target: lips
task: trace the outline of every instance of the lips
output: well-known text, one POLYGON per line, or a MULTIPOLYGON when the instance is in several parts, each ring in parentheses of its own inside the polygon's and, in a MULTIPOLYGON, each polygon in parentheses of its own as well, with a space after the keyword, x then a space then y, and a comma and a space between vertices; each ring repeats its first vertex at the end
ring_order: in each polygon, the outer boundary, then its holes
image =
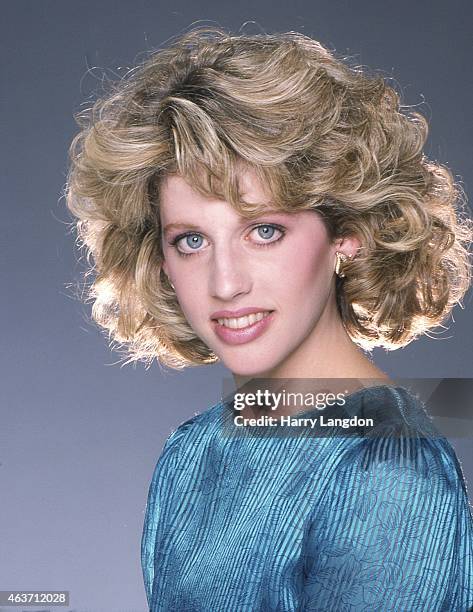
POLYGON ((236 310, 232 311, 228 310, 222 310, 214 312, 211 316, 211 320, 216 320, 220 318, 237 318, 256 313, 263 312, 271 311, 271 309, 262 307, 246 307, 236 310))
POLYGON ((269 310, 264 312, 260 312, 236 318, 217 318, 218 323, 226 327, 234 329, 240 329, 245 328, 261 320, 271 312, 269 310))
POLYGON ((275 317, 275 312, 261 309, 247 308, 236 311, 220 311, 212 315, 212 326, 218 338, 227 344, 236 345, 247 343, 261 336, 271 324, 275 317), (223 325, 217 320, 213 320, 217 314, 219 319, 233 319, 244 316, 261 312, 267 313, 262 319, 242 328, 234 328, 223 325), (233 316, 227 316, 229 312, 233 316))

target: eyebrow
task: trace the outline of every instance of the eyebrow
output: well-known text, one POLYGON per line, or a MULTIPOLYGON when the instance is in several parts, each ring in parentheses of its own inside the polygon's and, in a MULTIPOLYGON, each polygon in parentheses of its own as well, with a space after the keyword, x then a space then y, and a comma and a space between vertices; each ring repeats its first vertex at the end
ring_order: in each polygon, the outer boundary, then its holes
POLYGON ((167 233, 171 230, 176 229, 183 229, 200 230, 199 226, 193 224, 187 223, 171 223, 166 225, 163 229, 163 233, 167 233))

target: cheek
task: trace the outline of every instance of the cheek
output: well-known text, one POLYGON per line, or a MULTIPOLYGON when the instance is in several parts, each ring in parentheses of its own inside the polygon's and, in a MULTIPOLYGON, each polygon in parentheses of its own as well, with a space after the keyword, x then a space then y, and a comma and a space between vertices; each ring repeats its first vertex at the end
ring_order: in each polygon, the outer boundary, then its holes
POLYGON ((330 283, 332 275, 331 268, 331 252, 328 244, 323 239, 319 242, 315 240, 311 241, 301 241, 301 242, 296 252, 291 253, 289 257, 285 257, 279 270, 279 278, 286 278, 286 286, 292 293, 295 298, 298 299, 311 294, 321 294, 330 283))
POLYGON ((175 289, 179 304, 187 320, 191 323, 199 318, 202 312, 206 311, 206 306, 205 283, 203 278, 201 278, 196 274, 182 268, 178 270, 174 270, 174 277, 173 270, 170 271, 171 276, 174 280, 175 289))

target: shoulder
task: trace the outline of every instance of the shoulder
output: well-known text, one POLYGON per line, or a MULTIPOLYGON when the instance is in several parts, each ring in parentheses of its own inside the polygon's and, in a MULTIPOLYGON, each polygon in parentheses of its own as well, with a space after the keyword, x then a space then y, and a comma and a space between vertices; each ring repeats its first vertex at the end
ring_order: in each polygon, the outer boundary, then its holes
POLYGON ((221 402, 219 402, 203 412, 195 414, 178 425, 166 439, 161 452, 155 465, 152 480, 151 487, 155 486, 156 482, 165 480, 171 474, 178 470, 178 466, 182 463, 182 458, 187 456, 189 449, 195 449, 196 447, 210 431, 217 421, 221 402))
POLYGON ((362 435, 348 444, 334 479, 335 485, 350 486, 363 484, 374 489, 378 487, 385 488, 391 486, 395 495, 402 496, 402 490, 407 493, 417 489, 432 496, 436 492, 440 495, 454 495, 461 489, 466 493, 465 480, 456 454, 450 442, 438 431, 420 399, 402 387, 386 387, 374 388, 364 395, 359 410, 364 416, 372 416, 375 425, 362 435))
POLYGON ((209 432, 213 427, 217 425, 218 417, 222 406, 221 402, 218 402, 201 413, 195 414, 177 426, 168 437, 165 442, 163 449, 163 455, 174 451, 178 448, 182 447, 209 432))
POLYGON ((464 477, 453 447, 445 437, 433 431, 427 432, 427 426, 421 416, 415 414, 415 410, 423 408, 418 400, 400 391, 375 391, 376 399, 374 408, 390 408, 385 422, 368 434, 344 440, 336 466, 327 482, 323 496, 312 512, 325 526, 347 524, 377 525, 388 530, 395 525, 406 534, 409 525, 428 531, 433 529, 440 534, 439 539, 454 533, 461 522, 471 532, 473 524, 464 477), (393 401, 398 410, 397 415, 393 410, 393 401))
POLYGON ((304 549, 307 576, 304 597, 310 607, 320 601, 331 601, 338 595, 341 601, 347 592, 356 609, 411 610, 438 609, 467 610, 473 601, 471 566, 473 535, 473 521, 461 471, 454 450, 445 437, 429 429, 422 412, 421 401, 401 390, 378 389, 371 394, 358 408, 384 417, 372 434, 343 439, 342 450, 323 496, 313 507, 307 527, 304 549))

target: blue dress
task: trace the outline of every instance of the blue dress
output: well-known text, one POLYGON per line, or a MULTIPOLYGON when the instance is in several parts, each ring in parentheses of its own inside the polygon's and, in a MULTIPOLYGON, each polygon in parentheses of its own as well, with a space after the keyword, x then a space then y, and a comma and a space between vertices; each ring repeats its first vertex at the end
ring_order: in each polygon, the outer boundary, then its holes
MULTIPOLYGON (((356 435, 346 435, 340 426, 327 435, 296 435, 275 435, 273 431, 257 435, 235 425, 233 405, 223 401, 181 424, 168 438, 156 466, 149 489, 141 546, 142 569, 150 612, 289 612, 300 610, 323 612, 416 612, 421 611, 466 612, 473 608, 473 520, 461 467, 450 443, 435 430, 422 402, 404 388, 384 385, 360 390, 347 397, 347 407, 351 415, 385 414, 379 430, 371 434, 361 427, 356 435)), ((321 412, 314 408, 296 416, 319 416, 321 412)))

